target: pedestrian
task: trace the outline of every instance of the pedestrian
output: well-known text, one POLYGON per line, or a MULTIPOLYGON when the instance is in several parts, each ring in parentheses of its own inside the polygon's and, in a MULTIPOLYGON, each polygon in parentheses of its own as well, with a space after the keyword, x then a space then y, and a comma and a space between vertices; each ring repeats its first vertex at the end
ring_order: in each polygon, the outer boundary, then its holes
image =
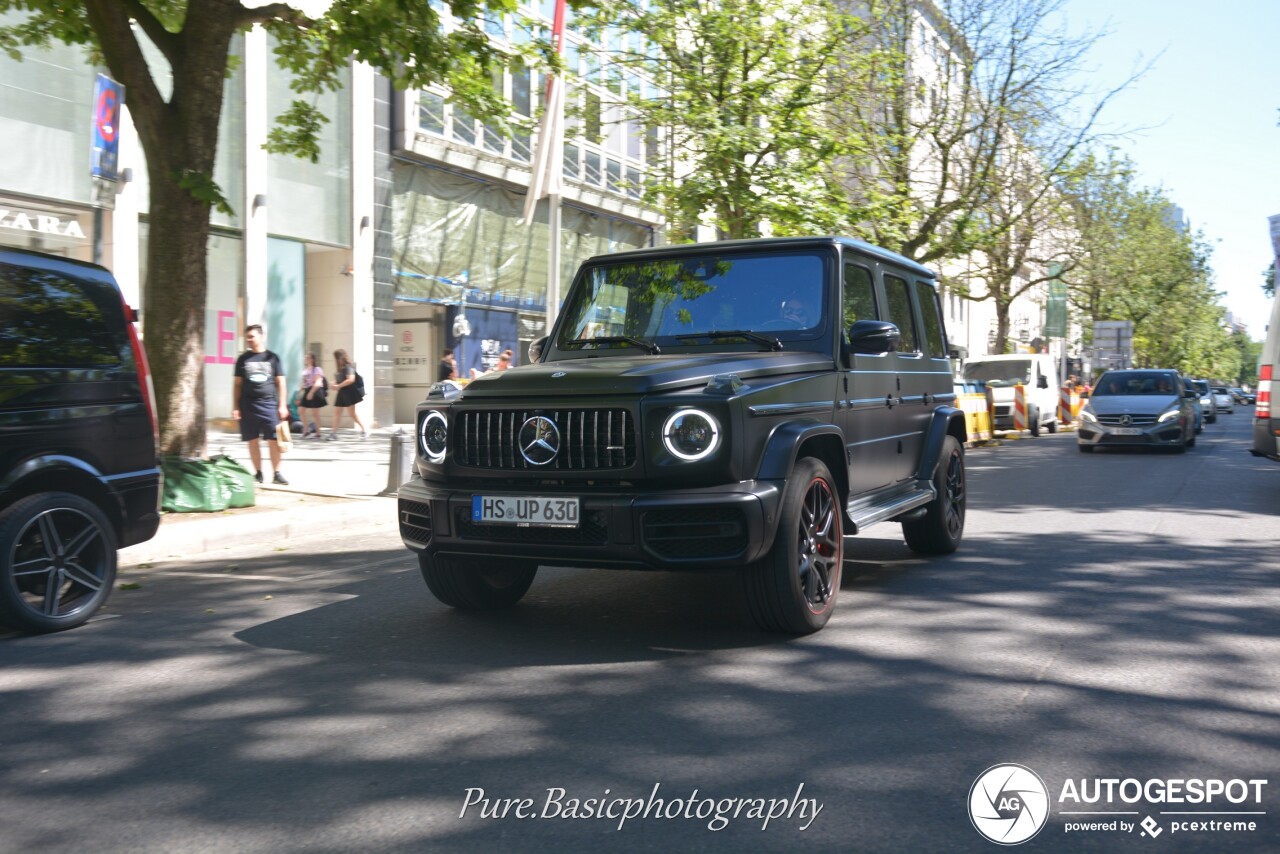
POLYGON ((485 371, 479 371, 476 369, 471 369, 472 380, 485 375, 507 370, 511 367, 512 351, 506 350, 500 354, 494 367, 485 371))
POLYGON ((456 363, 454 355, 454 351, 450 348, 443 348, 438 371, 438 382, 456 379, 457 375, 456 363))
POLYGON ((276 439, 277 424, 288 421, 289 413, 287 405, 286 379, 278 356, 265 348, 265 337, 261 325, 254 324, 245 328, 245 342, 249 349, 238 357, 235 364, 232 418, 239 421, 241 438, 248 442, 250 458, 255 471, 255 481, 263 483, 260 441, 266 438, 273 470, 273 483, 287 485, 288 481, 281 472, 281 451, 276 439))
POLYGON ((360 419, 355 407, 365 395, 355 387, 357 376, 356 367, 349 359, 347 352, 340 348, 334 352, 335 364, 335 377, 332 387, 336 393, 331 433, 327 438, 330 442, 336 440, 343 411, 348 409, 354 425, 360 429, 362 439, 368 438, 368 431, 360 419))
POLYGON ((328 384, 322 367, 318 365, 314 354, 309 352, 304 355, 304 371, 301 385, 296 396, 296 404, 299 408, 300 416, 305 410, 305 421, 301 439, 320 440, 320 418, 318 410, 327 405, 327 396, 328 384))

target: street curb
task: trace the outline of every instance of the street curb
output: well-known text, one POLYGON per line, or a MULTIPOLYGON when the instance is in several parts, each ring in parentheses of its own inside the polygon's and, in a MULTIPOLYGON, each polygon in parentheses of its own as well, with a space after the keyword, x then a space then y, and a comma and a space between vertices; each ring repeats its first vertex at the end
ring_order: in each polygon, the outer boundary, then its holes
POLYGON ((358 528, 364 532, 380 524, 393 531, 397 523, 396 498, 377 497, 345 500, 318 506, 300 506, 287 509, 265 508, 260 512, 252 512, 241 515, 213 516, 162 523, 159 531, 151 540, 120 550, 119 563, 123 566, 146 562, 180 558, 236 547, 281 542, 324 533, 358 528))

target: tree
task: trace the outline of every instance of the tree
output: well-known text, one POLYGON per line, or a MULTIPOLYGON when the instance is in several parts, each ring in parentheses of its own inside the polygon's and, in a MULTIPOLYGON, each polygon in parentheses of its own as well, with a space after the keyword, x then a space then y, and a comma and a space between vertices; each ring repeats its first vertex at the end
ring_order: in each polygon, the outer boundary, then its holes
MULTIPOLYGON (((845 218, 847 207, 830 167, 832 160, 848 152, 857 141, 835 130, 829 113, 843 93, 837 83, 855 58, 846 46, 865 26, 827 0, 809 3, 792 0, 669 0, 659 3, 605 2, 587 26, 590 32, 635 34, 626 47, 610 52, 604 72, 609 87, 618 91, 612 106, 630 115, 634 133, 646 133, 652 143, 662 134, 670 159, 658 168, 650 168, 644 184, 644 200, 664 213, 675 232, 687 232, 708 217, 724 237, 757 237, 766 223, 778 235, 834 231, 845 218), (620 88, 622 79, 637 81, 643 74, 657 89, 620 88)), ((588 115, 588 128, 598 120, 588 115)), ((593 114, 601 106, 587 104, 593 114)), ((651 162, 658 148, 651 144, 651 162)))
POLYGON ((1236 375, 1240 369, 1239 350, 1232 345, 1224 328, 1225 312, 1213 287, 1209 246, 1201 234, 1184 231, 1171 214, 1173 206, 1160 190, 1139 186, 1130 162, 1109 151, 1105 156, 1086 156, 1069 188, 1079 235, 1077 262, 1066 277, 1074 306, 1089 320, 1131 320, 1134 325, 1135 366, 1178 368, 1191 376, 1221 378, 1236 375))
MULTIPOLYGON (((867 239, 922 263, 940 265, 982 248, 993 249, 1038 212, 1038 201, 1050 194, 1081 149, 1102 137, 1097 125, 1100 112, 1136 75, 1110 91, 1096 93, 1079 86, 1087 53, 1101 33, 1067 34, 1059 24, 1062 0, 942 0, 936 4, 902 0, 868 0, 870 61, 860 66, 861 76, 848 82, 851 96, 840 110, 839 122, 863 146, 844 162, 846 183, 853 207, 853 227, 867 239)), ((988 292, 995 299, 1002 286, 988 292)))
POLYGON ((1261 287, 1264 293, 1268 296, 1275 296, 1275 265, 1271 264, 1262 271, 1263 283, 1261 287))
MULTIPOLYGON (((322 15, 311 16, 284 2, 255 6, 229 0, 0 0, 0 12, 21 11, 28 15, 22 23, 0 28, 0 46, 17 58, 23 46, 38 46, 54 40, 85 45, 126 89, 128 105, 148 164, 152 223, 147 249, 147 342, 157 399, 162 455, 202 455, 205 444, 203 322, 207 289, 206 247, 212 207, 230 209, 230 203, 213 179, 217 135, 208 130, 218 126, 233 37, 257 24, 265 28, 277 39, 277 61, 293 73, 298 93, 336 89, 339 70, 354 58, 367 62, 404 88, 444 81, 478 115, 498 114, 502 106, 489 81, 502 58, 493 50, 480 25, 487 10, 514 11, 516 0, 453 0, 449 7, 464 25, 446 34, 430 0, 335 0, 322 15), (144 56, 144 40, 151 41, 169 67, 151 68, 144 56), (171 94, 166 98, 159 80, 172 73, 171 94)), ((316 157, 315 131, 324 120, 303 100, 297 100, 271 136, 271 149, 316 157)))

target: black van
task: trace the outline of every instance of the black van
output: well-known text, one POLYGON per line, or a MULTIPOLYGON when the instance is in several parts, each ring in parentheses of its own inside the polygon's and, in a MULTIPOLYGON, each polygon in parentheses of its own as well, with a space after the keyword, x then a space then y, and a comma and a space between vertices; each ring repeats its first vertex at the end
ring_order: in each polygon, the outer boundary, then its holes
POLYGON ((456 608, 481 609, 511 606, 525 594, 539 565, 661 570, 736 569, 754 621, 766 630, 808 634, 821 628, 830 617, 840 585, 844 538, 883 521, 899 522, 908 548, 927 555, 953 552, 961 540, 965 514, 964 414, 956 408, 949 354, 933 272, 899 255, 849 238, 818 237, 732 241, 646 249, 588 259, 579 271, 548 339, 534 344, 534 364, 478 378, 460 392, 438 383, 417 411, 418 475, 399 491, 400 529, 435 597, 456 608))
POLYGON ((115 580, 117 549, 151 539, 159 526, 162 477, 158 457, 156 408, 145 354, 134 327, 135 313, 127 306, 112 275, 102 267, 30 251, 0 248, 0 623, 32 632, 58 631, 83 624, 105 603, 115 580))

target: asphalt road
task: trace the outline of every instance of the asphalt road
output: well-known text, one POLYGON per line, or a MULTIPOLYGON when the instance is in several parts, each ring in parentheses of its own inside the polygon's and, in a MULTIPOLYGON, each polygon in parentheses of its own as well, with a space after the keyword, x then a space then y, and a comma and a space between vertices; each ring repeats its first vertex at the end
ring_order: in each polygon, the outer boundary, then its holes
MULTIPOLYGON (((186 561, 128 568, 102 616, 80 629, 51 637, 0 637, 0 852, 230 851, 995 851, 969 818, 970 787, 993 764, 1018 763, 1037 772, 1048 790, 1042 831, 1019 848, 1029 851, 1280 851, 1280 465, 1247 455, 1250 409, 1220 417, 1188 454, 1077 453, 1070 433, 969 452, 970 504, 965 544, 951 558, 924 561, 906 550, 894 523, 849 540, 839 609, 826 630, 801 640, 752 630, 728 578, 544 569, 522 605, 501 614, 465 615, 437 605, 391 530, 290 541, 288 549, 241 548, 186 561), (1068 781, 1125 780, 1268 780, 1258 802, 1076 804, 1059 798, 1068 781), (1117 830, 1066 831, 1069 821, 1137 821, 1158 820, 1158 837, 1117 830), (1173 821, 1254 820, 1254 831, 1174 831, 1173 821), (1263 812, 1252 816, 1172 816, 1165 811, 1263 812), (1122 811, 1126 816, 1067 816, 1065 811, 1122 811)), ((1001 830, 1037 817, 1034 791, 1006 804, 1001 830)))

